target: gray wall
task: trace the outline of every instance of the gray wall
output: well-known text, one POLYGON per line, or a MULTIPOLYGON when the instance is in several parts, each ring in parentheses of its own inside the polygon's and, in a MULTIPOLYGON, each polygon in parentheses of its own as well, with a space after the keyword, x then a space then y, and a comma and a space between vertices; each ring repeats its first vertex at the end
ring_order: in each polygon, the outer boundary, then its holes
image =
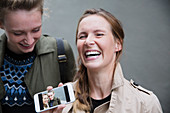
POLYGON ((77 52, 75 44, 75 33, 78 20, 80 16, 81 16, 85 9, 92 8, 103 8, 107 10, 116 16, 122 23, 124 28, 125 34, 125 39, 124 52, 121 61, 122 66, 126 79, 132 79, 144 87, 148 89, 153 91, 158 97, 162 106, 164 113, 170 113, 170 107, 169 109, 170 101, 170 65, 170 39, 169 35, 170 29, 170 1, 168 0, 46 0, 45 7, 49 9, 45 12, 48 13, 48 16, 44 16, 43 21, 43 33, 49 34, 53 36, 63 37, 69 41, 72 47, 76 58, 77 56, 77 52))

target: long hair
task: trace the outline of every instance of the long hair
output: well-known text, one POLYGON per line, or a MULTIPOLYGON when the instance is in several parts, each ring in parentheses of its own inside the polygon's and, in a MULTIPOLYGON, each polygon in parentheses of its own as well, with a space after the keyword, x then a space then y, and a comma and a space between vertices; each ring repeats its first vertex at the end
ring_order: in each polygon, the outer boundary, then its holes
POLYGON ((8 11, 15 11, 19 9, 23 10, 27 10, 29 11, 34 8, 36 8, 41 11, 42 15, 43 13, 43 8, 44 0, 0 0, 0 22, 4 22, 5 13, 6 15, 8 11))
MULTIPOLYGON (((80 58, 78 58, 78 61, 79 69, 77 73, 74 78, 74 81, 76 81, 75 87, 76 89, 75 95, 77 99, 76 100, 73 105, 73 109, 75 113, 77 111, 77 109, 85 111, 88 113, 89 113, 91 108, 91 104, 89 96, 89 86, 88 82, 87 69, 82 63, 80 58)), ((77 38, 79 25, 82 20, 87 17, 91 15, 97 15, 102 17, 106 19, 111 26, 112 33, 114 38, 121 44, 121 45, 123 49, 123 46, 124 32, 122 27, 120 21, 116 18, 110 13, 106 11, 103 9, 89 9, 87 10, 86 10, 80 19, 77 26, 76 35, 76 45, 77 43, 77 38)), ((116 53, 116 64, 119 60, 119 58, 122 53, 122 50, 121 50, 116 53)))

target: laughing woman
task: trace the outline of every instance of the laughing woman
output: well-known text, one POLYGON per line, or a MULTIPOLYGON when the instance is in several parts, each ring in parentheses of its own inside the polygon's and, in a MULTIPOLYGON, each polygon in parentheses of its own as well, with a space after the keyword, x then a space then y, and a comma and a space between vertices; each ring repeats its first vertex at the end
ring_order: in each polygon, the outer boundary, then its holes
MULTIPOLYGON (((0 113, 35 113, 35 109, 34 105, 33 96, 34 94, 39 92, 45 90, 48 85, 53 85, 51 86, 56 87, 56 82, 61 82, 61 78, 59 68, 59 64, 57 60, 57 48, 56 39, 51 37, 42 35, 42 26, 43 4, 44 0, 0 0, 0 28, 4 30, 4 34, 0 35, 0 113)), ((72 76, 74 72, 74 57, 71 49, 69 45, 66 41, 62 41, 64 42, 65 51, 67 58, 68 64, 69 65, 65 64, 70 71, 65 70, 66 73, 64 77, 62 77, 66 79, 65 82, 72 81, 72 76)))
POLYGON ((120 63, 119 62, 120 55, 122 54, 124 36, 124 32, 119 21, 113 15, 106 11, 102 9, 97 10, 95 9, 91 9, 86 11, 80 19, 78 23, 77 31, 76 36, 76 42, 79 55, 79 70, 75 77, 75 82, 73 83, 75 91, 76 101, 72 104, 67 105, 63 110, 63 113, 69 112, 80 113, 114 113, 162 113, 162 110, 159 101, 154 93, 134 84, 134 81, 129 81, 124 78, 120 63))

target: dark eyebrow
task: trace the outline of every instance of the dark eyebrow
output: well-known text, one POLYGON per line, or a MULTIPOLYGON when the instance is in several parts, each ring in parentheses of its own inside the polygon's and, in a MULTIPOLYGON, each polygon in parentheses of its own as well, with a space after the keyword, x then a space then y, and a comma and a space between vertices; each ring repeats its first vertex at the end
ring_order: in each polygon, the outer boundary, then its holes
POLYGON ((39 28, 43 26, 41 25, 38 26, 32 29, 34 29, 39 28))
POLYGON ((86 32, 82 32, 78 33, 78 35, 81 34, 86 34, 86 32))
POLYGON ((15 32, 23 32, 23 30, 17 30, 13 29, 10 31, 15 32))

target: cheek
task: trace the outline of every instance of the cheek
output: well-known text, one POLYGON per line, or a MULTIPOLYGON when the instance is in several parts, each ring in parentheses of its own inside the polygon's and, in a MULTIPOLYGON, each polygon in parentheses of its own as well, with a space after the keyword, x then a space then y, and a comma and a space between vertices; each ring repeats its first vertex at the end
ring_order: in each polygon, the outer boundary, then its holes
POLYGON ((100 49, 102 49, 106 50, 111 49, 112 45, 113 47, 112 42, 112 41, 105 38, 106 39, 104 39, 97 41, 96 42, 96 43, 100 49))
POLYGON ((21 37, 17 37, 12 34, 9 34, 7 35, 8 39, 9 42, 17 43, 23 40, 23 38, 21 37))
POLYGON ((77 41, 77 49, 80 55, 82 53, 83 49, 83 42, 81 41, 77 41))
POLYGON ((39 39, 41 36, 42 31, 40 30, 38 33, 34 34, 34 38, 39 39))
POLYGON ((102 41, 104 42, 100 44, 100 46, 105 54, 107 54, 107 55, 115 52, 115 43, 114 42, 110 40, 111 41, 102 41))

